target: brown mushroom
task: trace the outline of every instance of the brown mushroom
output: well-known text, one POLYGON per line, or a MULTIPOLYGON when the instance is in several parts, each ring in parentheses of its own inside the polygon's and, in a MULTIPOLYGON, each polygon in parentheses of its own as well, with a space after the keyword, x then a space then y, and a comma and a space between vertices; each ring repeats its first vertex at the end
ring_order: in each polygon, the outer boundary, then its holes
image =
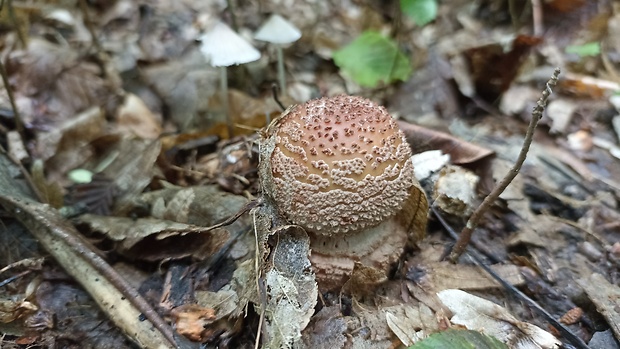
POLYGON ((397 260, 408 240, 412 228, 417 228, 413 235, 418 239, 423 235, 426 221, 427 201, 414 176, 410 148, 397 124, 384 108, 369 100, 359 97, 341 95, 336 97, 316 99, 290 109, 270 126, 268 138, 263 145, 261 168, 261 180, 264 194, 288 221, 304 228, 311 237, 311 259, 323 290, 340 286, 351 272, 355 261, 386 271, 391 263, 397 260))

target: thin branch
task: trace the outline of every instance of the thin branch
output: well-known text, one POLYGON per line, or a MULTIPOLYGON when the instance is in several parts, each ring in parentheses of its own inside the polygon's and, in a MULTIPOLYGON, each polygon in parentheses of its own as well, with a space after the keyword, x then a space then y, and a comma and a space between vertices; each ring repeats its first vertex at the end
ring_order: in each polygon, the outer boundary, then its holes
POLYGON ((23 121, 16 105, 15 99, 11 88, 9 82, 8 76, 4 64, 0 58, 0 74, 11 105, 17 130, 21 137, 24 142, 26 141, 25 134, 25 129, 23 121))
POLYGON ((279 99, 278 88, 277 84, 273 83, 271 87, 272 95, 273 98, 276 103, 281 109, 283 111, 287 110, 286 109, 279 99))
POLYGON ((560 73, 560 69, 556 68, 552 76, 546 85, 541 98, 537 101, 537 105, 532 112, 532 117, 529 124, 523 145, 516 162, 503 179, 484 200, 472 215, 463 229, 448 259, 455 263, 465 250, 470 241, 474 230, 477 226, 481 218, 495 201, 518 174, 526 158, 533 139, 534 132, 546 106, 548 99, 552 92, 551 87, 556 85, 560 73))
POLYGON ((11 20, 17 34, 20 42, 24 49, 28 48, 27 47, 27 39, 25 35, 19 26, 19 22, 15 13, 13 2, 12 0, 8 0, 7 2, 9 15, 10 19, 11 20))

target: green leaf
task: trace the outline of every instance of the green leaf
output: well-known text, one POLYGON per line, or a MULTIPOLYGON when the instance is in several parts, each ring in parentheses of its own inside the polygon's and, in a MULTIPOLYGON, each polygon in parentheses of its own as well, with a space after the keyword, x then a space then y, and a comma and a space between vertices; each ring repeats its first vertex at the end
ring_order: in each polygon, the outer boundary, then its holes
POLYGON ((460 330, 450 329, 439 333, 436 333, 408 348, 409 349, 509 349, 506 345, 493 337, 485 335, 476 331, 466 330, 460 330))
POLYGON ((423 26, 436 19, 438 7, 437 0, 400 0, 401 9, 403 13, 409 17, 418 25, 423 26))
POLYGON ((596 56, 600 54, 601 50, 599 42, 591 42, 581 45, 571 45, 566 47, 565 50, 566 53, 573 53, 578 55, 581 57, 592 56, 596 56))
POLYGON ((335 52, 333 56, 336 65, 356 82, 360 85, 366 87, 376 87, 381 82, 387 84, 397 80, 406 80, 410 75, 412 71, 410 60, 398 48, 396 43, 391 39, 383 36, 377 32, 373 31, 366 31, 350 44, 335 52))

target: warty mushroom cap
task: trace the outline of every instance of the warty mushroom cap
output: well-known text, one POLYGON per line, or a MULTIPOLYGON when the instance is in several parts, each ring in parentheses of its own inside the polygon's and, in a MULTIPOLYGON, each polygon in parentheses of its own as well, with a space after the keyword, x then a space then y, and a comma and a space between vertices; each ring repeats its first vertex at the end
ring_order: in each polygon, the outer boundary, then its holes
POLYGON ((261 56, 260 52, 251 45, 242 37, 233 31, 229 26, 219 20, 212 28, 200 37, 201 43, 200 49, 212 66, 217 67, 226 67, 239 64, 244 64, 258 60, 261 56))
POLYGON ((316 99, 295 107, 288 111, 271 127, 269 140, 273 150, 269 156, 270 168, 263 183, 268 195, 272 196, 280 212, 291 222, 313 233, 326 236, 348 234, 375 226, 399 211, 407 199, 415 182, 410 148, 397 124, 384 108, 369 100, 359 97, 342 95, 337 97, 316 99))
POLYGON ((254 38, 258 40, 264 41, 275 44, 288 44, 296 41, 301 37, 301 33, 298 28, 278 14, 272 14, 266 22, 264 22, 255 34, 254 38))

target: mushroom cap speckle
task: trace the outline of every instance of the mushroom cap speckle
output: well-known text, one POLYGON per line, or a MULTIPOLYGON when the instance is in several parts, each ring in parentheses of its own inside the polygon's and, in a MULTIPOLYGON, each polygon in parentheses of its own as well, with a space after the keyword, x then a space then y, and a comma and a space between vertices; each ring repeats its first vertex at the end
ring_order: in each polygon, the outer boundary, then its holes
POLYGON ((279 210, 291 223, 299 225, 311 232, 327 236, 352 233, 377 225, 399 211, 409 196, 411 188, 415 183, 410 147, 395 121, 384 108, 369 100, 359 97, 342 95, 337 97, 316 99, 288 110, 270 129, 268 143, 274 148, 268 156, 269 166, 263 175, 269 177, 263 183, 279 210))

